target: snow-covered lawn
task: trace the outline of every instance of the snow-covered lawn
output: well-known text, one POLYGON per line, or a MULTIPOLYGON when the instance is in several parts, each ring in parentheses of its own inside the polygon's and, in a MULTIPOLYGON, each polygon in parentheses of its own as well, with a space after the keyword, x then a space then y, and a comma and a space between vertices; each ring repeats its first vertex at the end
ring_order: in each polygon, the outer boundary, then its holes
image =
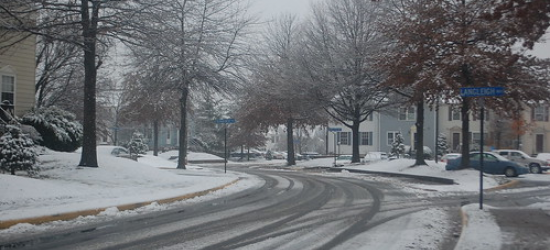
POLYGON ((224 174, 218 170, 213 170, 189 165, 185 172, 173 170, 164 170, 160 168, 176 168, 176 163, 162 158, 148 155, 139 158, 137 162, 129 159, 116 157, 98 150, 98 160, 99 168, 77 167, 80 157, 79 153, 48 153, 39 157, 41 167, 40 178, 30 178, 23 176, 0 175, 0 182, 3 190, 0 194, 0 221, 35 217, 91 209, 96 209, 119 206, 134 203, 166 199, 220 187, 233 182, 239 178, 239 173, 224 174))
MULTIPOLYGON (((118 210, 123 205, 180 197, 205 190, 216 189, 209 194, 179 202, 193 202, 216 198, 248 188, 261 185, 262 181, 255 177, 232 171, 224 173, 223 169, 193 166, 184 171, 176 169, 176 162, 167 160, 176 153, 167 152, 156 157, 151 155, 142 156, 136 161, 117 157, 98 151, 99 168, 76 167, 81 156, 77 153, 47 152, 39 157, 41 167, 40 178, 32 178, 0 174, 2 189, 0 193, 0 221, 5 221, 93 209, 104 210, 98 215, 81 217, 70 222, 52 222, 39 225, 33 225, 22 223, 0 231, 0 237, 30 231, 44 231, 60 225, 79 224, 117 216, 122 216, 165 209, 178 204, 163 204, 153 203, 135 210, 123 211, 118 210)), ((372 171, 441 177, 453 179, 456 183, 452 185, 438 185, 422 183, 408 183, 402 187, 412 193, 416 192, 423 195, 443 195, 447 192, 479 192, 479 172, 473 170, 445 171, 444 165, 430 161, 428 166, 412 167, 413 161, 409 159, 380 162, 368 165, 360 164, 343 166, 341 173, 327 173, 327 175, 348 175, 357 178, 374 178, 381 181, 394 181, 395 178, 350 173, 348 169, 362 169, 372 171)), ((418 228, 411 228, 407 237, 413 239, 426 239, 424 235, 430 235, 435 239, 442 236, 448 229, 448 225, 439 222, 447 220, 445 212, 435 209, 418 212, 411 215, 410 221, 426 221, 429 225, 418 228)), ((459 249, 469 249, 468 238, 474 239, 480 235, 479 231, 491 224, 491 233, 497 235, 499 230, 487 209, 478 210, 474 204, 463 207, 464 212, 469 214, 467 226, 463 232, 459 249)), ((327 158, 307 161, 300 161, 295 168, 324 167, 333 165, 333 159, 327 158)), ((403 239, 402 241, 389 241, 380 245, 380 249, 393 249, 410 247, 410 240, 403 239)), ((485 189, 498 186, 503 177, 486 176, 483 180, 485 189)), ((201 159, 212 160, 220 157, 199 153, 189 153, 189 160, 201 159)), ((255 161, 256 166, 284 165, 284 161, 255 161)), ((498 249, 501 243, 500 237, 494 237, 487 249, 498 249)), ((378 231, 369 237, 381 238, 385 230, 381 226, 378 231)), ((527 175, 519 178, 546 178, 550 175, 539 176, 527 175)), ((396 225, 388 224, 384 226, 391 228, 396 225)), ((549 202, 537 206, 548 206, 549 202)), ((398 186, 403 184, 395 181, 398 186)))

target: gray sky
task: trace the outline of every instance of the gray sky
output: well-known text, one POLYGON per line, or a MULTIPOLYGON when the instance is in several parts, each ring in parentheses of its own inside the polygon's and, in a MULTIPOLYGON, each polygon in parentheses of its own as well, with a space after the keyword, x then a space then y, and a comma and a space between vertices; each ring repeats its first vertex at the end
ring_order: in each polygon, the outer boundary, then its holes
POLYGON ((295 14, 300 16, 308 14, 310 10, 310 2, 318 2, 321 0, 249 0, 252 4, 252 8, 254 12, 259 12, 264 19, 269 19, 283 13, 290 13, 295 14))
POLYGON ((542 58, 550 58, 550 29, 548 29, 546 34, 542 42, 535 45, 534 50, 532 54, 542 58))
MULTIPOLYGON (((284 13, 291 13, 300 16, 308 15, 310 11, 310 4, 313 2, 320 2, 323 0, 249 0, 252 4, 252 11, 260 13, 260 14, 264 20, 270 19, 284 13)), ((542 58, 550 58, 550 28, 548 33, 545 37, 545 41, 536 45, 533 52, 530 53, 542 58)))

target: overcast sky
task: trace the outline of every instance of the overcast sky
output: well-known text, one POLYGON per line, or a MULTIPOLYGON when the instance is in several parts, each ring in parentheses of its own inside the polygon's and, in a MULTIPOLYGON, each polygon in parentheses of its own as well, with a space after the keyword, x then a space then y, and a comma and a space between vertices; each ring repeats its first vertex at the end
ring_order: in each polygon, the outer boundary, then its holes
POLYGON ((538 57, 545 58, 550 58, 550 29, 548 29, 547 32, 546 36, 542 39, 546 41, 544 41, 541 43, 535 45, 533 53, 535 55, 538 57))
POLYGON ((310 10, 310 2, 318 2, 321 0, 250 0, 253 6, 252 7, 253 11, 261 13, 262 17, 266 19, 269 19, 283 13, 290 13, 298 15, 307 15, 310 10))
MULTIPOLYGON (((265 20, 271 19, 281 14, 286 13, 291 13, 300 16, 308 15, 310 11, 310 6, 312 2, 320 2, 323 0, 250 0, 252 4, 252 11, 260 13, 261 17, 265 20)), ((544 42, 536 45, 532 54, 544 58, 550 58, 550 34, 547 34, 546 38, 544 42)))

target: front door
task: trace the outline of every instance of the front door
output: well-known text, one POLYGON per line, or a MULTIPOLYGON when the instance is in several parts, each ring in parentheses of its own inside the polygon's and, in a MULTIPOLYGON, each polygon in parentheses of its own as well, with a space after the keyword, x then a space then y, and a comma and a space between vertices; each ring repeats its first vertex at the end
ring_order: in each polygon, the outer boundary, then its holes
POLYGON ((452 136, 452 151, 455 152, 461 152, 460 145, 460 133, 453 133, 452 136))
POLYGON ((537 134, 536 137, 536 152, 539 153, 544 152, 544 135, 542 134, 537 134))

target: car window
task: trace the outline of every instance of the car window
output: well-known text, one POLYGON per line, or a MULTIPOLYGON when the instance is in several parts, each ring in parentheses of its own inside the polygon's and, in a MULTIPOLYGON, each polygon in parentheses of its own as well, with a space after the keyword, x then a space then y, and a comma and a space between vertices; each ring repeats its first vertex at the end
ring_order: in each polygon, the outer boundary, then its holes
POLYGON ((520 153, 516 152, 511 152, 511 156, 516 157, 521 157, 522 155, 520 153))
POLYGON ((491 162, 495 162, 497 161, 497 157, 491 154, 486 154, 485 153, 484 158, 485 156, 484 161, 491 162))
POLYGON ((507 152, 499 152, 500 155, 505 156, 507 155, 507 152))

